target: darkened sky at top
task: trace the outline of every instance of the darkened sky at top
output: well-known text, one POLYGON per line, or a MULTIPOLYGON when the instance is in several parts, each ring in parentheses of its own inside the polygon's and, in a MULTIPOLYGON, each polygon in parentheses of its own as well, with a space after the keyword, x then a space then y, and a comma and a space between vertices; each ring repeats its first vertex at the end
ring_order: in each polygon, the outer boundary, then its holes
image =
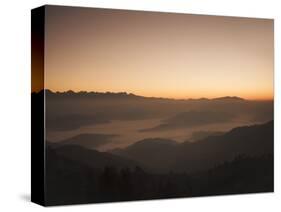
POLYGON ((63 91, 71 89, 77 91, 83 90, 90 91, 108 91, 117 92, 124 91, 146 96, 155 96, 181 98, 215 97, 219 96, 234 95, 252 99, 273 99, 273 21, 268 19, 256 19, 164 13, 159 13, 135 11, 48 6, 46 10, 45 58, 46 78, 46 87, 55 91, 63 91))

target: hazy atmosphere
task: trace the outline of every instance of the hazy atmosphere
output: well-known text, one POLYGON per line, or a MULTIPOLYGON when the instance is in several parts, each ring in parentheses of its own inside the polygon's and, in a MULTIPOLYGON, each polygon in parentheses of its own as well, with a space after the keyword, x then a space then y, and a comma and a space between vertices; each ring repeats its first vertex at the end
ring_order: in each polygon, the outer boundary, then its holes
POLYGON ((46 40, 45 59, 46 77, 45 86, 54 91, 63 91, 72 90, 76 91, 121 92, 125 91, 139 95, 146 96, 178 98, 211 98, 223 96, 237 96, 249 99, 273 99, 273 21, 268 19, 239 18, 165 13, 148 13, 133 11, 58 7, 48 7, 46 15, 46 40))
POLYGON ((45 92, 32 88, 34 100, 41 95, 45 95, 46 125, 47 191, 46 195, 50 205, 72 203, 102 202, 170 198, 244 193, 273 192, 273 114, 274 110, 273 71, 274 57, 273 20, 248 18, 195 15, 136 11, 46 6, 45 11, 45 92))

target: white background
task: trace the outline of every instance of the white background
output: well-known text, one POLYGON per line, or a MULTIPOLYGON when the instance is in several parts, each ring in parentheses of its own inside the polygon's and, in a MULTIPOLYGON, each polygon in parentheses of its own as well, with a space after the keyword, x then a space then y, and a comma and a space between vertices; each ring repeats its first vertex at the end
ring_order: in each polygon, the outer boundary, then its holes
POLYGON ((280 63, 281 13, 280 1, 274 0, 200 0, 115 0, 87 0, 44 1, 38 0, 8 0, 1 1, 0 12, 0 66, 0 98, 0 211, 36 211, 47 209, 29 202, 30 194, 30 73, 30 9, 47 3, 51 4, 98 7, 160 11, 167 11, 202 14, 223 15, 270 18, 275 18, 275 192, 266 194, 239 195, 215 197, 189 198, 184 199, 122 203, 52 207, 47 210, 60 211, 64 210, 73 211, 120 211, 124 212, 129 211, 199 211, 277 211, 281 204, 280 171, 281 147, 280 142, 281 134, 280 127, 281 111, 280 92, 281 82, 280 63))

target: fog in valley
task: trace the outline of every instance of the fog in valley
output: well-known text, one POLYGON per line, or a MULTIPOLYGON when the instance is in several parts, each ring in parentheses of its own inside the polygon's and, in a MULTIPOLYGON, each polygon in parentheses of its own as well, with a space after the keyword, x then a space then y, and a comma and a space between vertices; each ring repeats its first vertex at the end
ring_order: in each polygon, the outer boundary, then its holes
MULTIPOLYGON (((93 8, 54 6, 44 6, 44 20, 42 46, 37 51, 33 51, 32 110, 43 116, 44 108, 44 123, 40 120, 41 116, 32 116, 38 122, 36 134, 44 130, 44 153, 45 193, 46 205, 157 199, 183 197, 266 192, 272 192, 274 188, 273 172, 274 144, 274 111, 274 24, 272 19, 264 19, 216 16, 93 8), (45 128, 40 130, 41 123, 45 128)), ((34 49, 38 40, 33 39, 34 49)), ((34 143, 41 141, 33 139, 34 143)))
POLYGON ((81 143, 87 143, 87 147, 106 151, 115 148, 122 148, 141 140, 148 138, 162 138, 171 139, 180 143, 186 141, 194 142, 209 136, 225 132, 239 126, 262 123, 271 120, 273 115, 273 101, 251 101, 236 97, 226 97, 214 99, 192 99, 182 100, 154 98, 149 98, 123 93, 74 93, 70 92, 60 93, 54 93, 49 90, 46 94, 46 116, 47 120, 46 127, 46 136, 48 141, 58 143, 77 137, 83 137, 81 143), (98 147, 94 142, 99 142, 98 147))

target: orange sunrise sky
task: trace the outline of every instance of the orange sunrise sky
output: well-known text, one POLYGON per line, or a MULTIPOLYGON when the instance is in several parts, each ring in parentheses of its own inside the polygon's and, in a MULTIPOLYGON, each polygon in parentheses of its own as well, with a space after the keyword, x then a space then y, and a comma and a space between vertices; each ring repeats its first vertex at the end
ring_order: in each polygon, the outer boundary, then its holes
POLYGON ((119 10, 64 7, 50 7, 46 6, 45 39, 45 87, 54 91, 61 91, 72 90, 76 91, 119 92, 126 92, 144 96, 149 96, 175 98, 199 98, 204 97, 211 98, 223 96, 238 96, 248 99, 273 99, 273 81, 274 57, 273 20, 269 19, 238 18, 167 13, 119 10))

